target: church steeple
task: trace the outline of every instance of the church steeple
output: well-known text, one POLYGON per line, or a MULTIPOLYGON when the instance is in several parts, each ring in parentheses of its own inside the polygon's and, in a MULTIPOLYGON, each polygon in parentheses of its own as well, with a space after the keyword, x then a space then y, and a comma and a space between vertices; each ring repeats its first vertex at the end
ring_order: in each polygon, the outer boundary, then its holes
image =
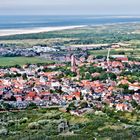
POLYGON ((72 72, 76 72, 76 59, 74 55, 72 53, 71 58, 71 70, 72 72))

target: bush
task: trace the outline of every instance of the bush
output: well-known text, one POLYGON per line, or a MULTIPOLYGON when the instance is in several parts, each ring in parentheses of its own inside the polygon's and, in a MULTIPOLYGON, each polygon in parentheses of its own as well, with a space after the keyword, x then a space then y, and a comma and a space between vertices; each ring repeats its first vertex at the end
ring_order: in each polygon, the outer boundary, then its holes
POLYGON ((21 119, 20 120, 20 124, 26 123, 28 120, 28 118, 26 117, 21 119))
POLYGON ((34 103, 30 103, 27 108, 27 109, 32 110, 33 109, 37 109, 38 108, 36 104, 34 103))
POLYGON ((88 103, 84 101, 85 102, 81 102, 80 105, 81 108, 87 108, 88 107, 88 103))
POLYGON ((28 123, 28 128, 31 129, 40 129, 42 127, 37 123, 39 122, 33 122, 29 124, 28 123))
POLYGON ((0 128, 0 135, 7 135, 8 134, 8 130, 6 128, 2 128, 1 130, 0 128))
POLYGON ((38 124, 43 125, 49 124, 47 123, 50 121, 46 120, 40 120, 39 119, 38 124))
POLYGON ((13 120, 9 120, 8 122, 8 126, 12 126, 16 124, 15 123, 13 120))
POLYGON ((60 119, 60 113, 55 113, 57 114, 51 113, 47 113, 44 115, 48 118, 46 119, 60 119))

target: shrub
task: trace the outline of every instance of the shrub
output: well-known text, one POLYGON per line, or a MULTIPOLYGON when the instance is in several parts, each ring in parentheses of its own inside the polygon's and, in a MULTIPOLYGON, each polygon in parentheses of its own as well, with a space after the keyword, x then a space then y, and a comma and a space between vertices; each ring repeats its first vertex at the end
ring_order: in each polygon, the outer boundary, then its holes
POLYGON ((6 128, 2 128, 1 130, 0 128, 0 135, 7 135, 8 134, 8 130, 6 128))
POLYGON ((31 122, 33 123, 29 123, 28 126, 29 129, 40 129, 42 127, 36 122, 31 122))
POLYGON ((21 119, 20 120, 20 124, 25 123, 29 120, 27 119, 29 118, 25 117, 21 119))
POLYGON ((15 123, 13 120, 9 120, 8 122, 8 126, 12 126, 16 124, 15 123))
POLYGON ((56 114, 52 113, 47 113, 44 115, 48 118, 46 119, 60 119, 60 113, 54 113, 56 114))
POLYGON ((50 121, 46 120, 40 120, 39 119, 38 124, 43 125, 49 124, 47 123, 50 121))
POLYGON ((34 103, 30 103, 27 108, 27 109, 32 110, 33 109, 37 109, 38 108, 36 104, 34 103))

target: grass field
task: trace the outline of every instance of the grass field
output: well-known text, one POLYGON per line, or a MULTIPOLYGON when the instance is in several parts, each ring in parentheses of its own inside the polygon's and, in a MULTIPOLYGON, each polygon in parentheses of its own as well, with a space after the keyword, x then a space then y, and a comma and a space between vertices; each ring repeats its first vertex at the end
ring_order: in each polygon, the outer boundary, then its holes
MULTIPOLYGON (((124 53, 124 55, 128 55, 126 56, 134 58, 139 58, 140 56, 140 49, 138 48, 122 48, 118 49, 111 49, 110 54, 111 55, 118 55, 124 53)), ((108 50, 106 49, 104 50, 95 50, 89 51, 89 53, 95 56, 100 56, 98 55, 107 56, 108 52, 108 50)))
POLYGON ((49 63, 52 61, 49 61, 42 59, 38 57, 0 57, 0 66, 8 66, 19 65, 23 65, 29 63, 33 64, 42 63, 49 63))
POLYGON ((62 42, 73 40, 72 38, 67 38, 69 39, 65 38, 67 39, 63 38, 52 38, 48 39, 29 39, 15 40, 0 40, 0 44, 5 44, 9 46, 14 45, 15 45, 19 48, 23 48, 21 47, 26 48, 27 48, 37 45, 41 45, 39 44, 44 45, 52 46, 52 44, 57 42, 60 43, 64 43, 62 42))

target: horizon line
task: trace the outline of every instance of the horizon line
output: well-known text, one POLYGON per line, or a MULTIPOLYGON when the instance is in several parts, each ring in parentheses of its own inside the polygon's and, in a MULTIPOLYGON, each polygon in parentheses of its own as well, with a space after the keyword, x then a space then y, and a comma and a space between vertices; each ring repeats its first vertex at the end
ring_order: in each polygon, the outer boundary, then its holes
POLYGON ((140 16, 140 14, 111 14, 113 15, 109 14, 0 14, 0 16, 140 16))

